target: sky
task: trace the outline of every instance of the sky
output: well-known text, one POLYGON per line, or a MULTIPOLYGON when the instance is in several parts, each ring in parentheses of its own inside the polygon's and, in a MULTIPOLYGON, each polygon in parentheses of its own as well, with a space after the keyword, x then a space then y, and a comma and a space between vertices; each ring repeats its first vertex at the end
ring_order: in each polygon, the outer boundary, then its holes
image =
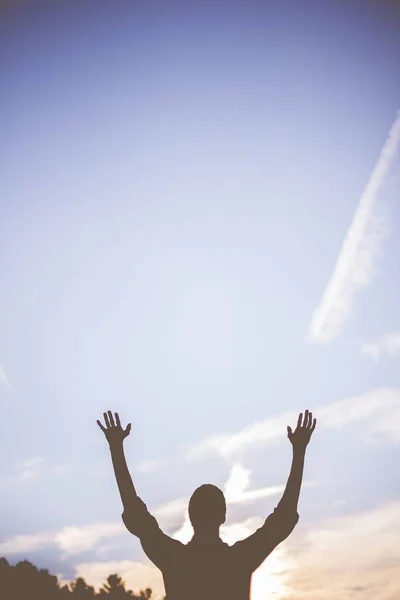
POLYGON ((291 449, 285 431, 307 407, 319 421, 308 451, 299 508, 300 520, 291 536, 275 550, 253 577, 252 599, 302 600, 365 599, 394 600, 399 597, 398 549, 400 544, 400 286, 400 11, 395 1, 287 1, 207 2, 141 1, 21 1, 0 5, 1 128, 0 237, 0 448, 0 554, 13 564, 25 558, 68 581, 80 575, 97 588, 111 572, 118 572, 133 590, 150 586, 158 599, 163 596, 162 578, 144 555, 139 542, 125 530, 107 444, 96 423, 106 409, 119 412, 123 424, 133 423, 125 448, 135 487, 168 534, 184 541, 191 537, 186 505, 193 490, 202 483, 213 483, 226 491, 229 511, 221 535, 230 544, 254 531, 279 502, 290 469, 291 449))

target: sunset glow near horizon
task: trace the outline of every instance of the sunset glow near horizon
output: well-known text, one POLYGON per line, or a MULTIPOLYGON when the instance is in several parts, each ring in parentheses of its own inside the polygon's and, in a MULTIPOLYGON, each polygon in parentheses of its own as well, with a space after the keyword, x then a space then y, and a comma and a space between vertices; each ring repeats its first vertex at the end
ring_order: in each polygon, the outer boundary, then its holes
POLYGON ((126 531, 108 449, 96 422, 107 409, 119 412, 123 424, 133 423, 124 447, 136 488, 166 533, 185 542, 192 536, 186 508, 194 488, 209 481, 224 490, 229 510, 220 536, 230 544, 254 532, 278 503, 289 475, 291 452, 285 426, 294 426, 299 412, 309 408, 319 421, 307 454, 297 527, 253 575, 252 600, 381 600, 399 600, 400 588, 397 559, 400 543, 400 304, 399 269, 400 245, 400 16, 393 2, 290 0, 258 2, 87 1, 20 0, 0 9, 3 128, 0 144, 3 168, 0 209, 0 402, 2 406, 0 484, 0 554, 13 564, 25 559, 68 582, 79 576, 98 589, 110 573, 118 573, 133 591, 151 587, 157 600, 164 594, 161 575, 145 557, 138 540, 126 531))

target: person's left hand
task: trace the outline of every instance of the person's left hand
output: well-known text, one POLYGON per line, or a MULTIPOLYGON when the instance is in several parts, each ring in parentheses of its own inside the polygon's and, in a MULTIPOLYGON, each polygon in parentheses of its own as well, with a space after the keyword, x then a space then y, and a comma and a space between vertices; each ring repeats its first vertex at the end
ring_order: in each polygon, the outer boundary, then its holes
POLYGON ((295 430, 293 432, 290 426, 287 427, 288 437, 294 449, 299 450, 297 449, 305 450, 310 440, 312 434, 315 429, 316 425, 316 419, 312 417, 312 412, 306 410, 304 416, 304 421, 303 419, 303 415, 301 412, 299 415, 297 425, 295 430))

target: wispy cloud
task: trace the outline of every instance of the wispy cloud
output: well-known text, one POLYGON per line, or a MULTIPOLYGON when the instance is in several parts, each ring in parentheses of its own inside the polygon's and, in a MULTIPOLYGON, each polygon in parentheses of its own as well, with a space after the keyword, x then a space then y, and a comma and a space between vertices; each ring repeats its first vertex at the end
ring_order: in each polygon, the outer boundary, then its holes
POLYGON ((201 459, 210 452, 215 452, 221 455, 224 459, 230 460, 243 450, 256 446, 263 446, 280 438, 285 434, 287 425, 297 420, 297 415, 294 411, 281 414, 249 425, 239 431, 231 433, 225 434, 224 433, 212 435, 197 444, 191 446, 188 450, 186 456, 188 460, 196 460, 201 459))
MULTIPOLYGON (((335 429, 347 427, 357 422, 361 422, 365 425, 364 434, 370 438, 382 437, 389 441, 396 443, 400 442, 400 389, 380 388, 364 394, 315 408, 313 412, 318 416, 318 428, 325 427, 329 429, 335 429)), ((254 423, 239 431, 225 434, 216 434, 189 448, 186 456, 188 460, 198 460, 210 453, 218 453, 223 459, 232 460, 238 455, 251 448, 264 446, 286 435, 286 426, 297 421, 297 413, 293 411, 285 413, 254 423)))
POLYGON ((389 333, 374 341, 367 343, 362 346, 362 352, 366 355, 372 357, 376 362, 380 359, 383 354, 393 357, 400 354, 400 332, 395 333, 389 333))
POLYGON ((387 224, 383 216, 378 214, 378 195, 400 143, 400 112, 399 112, 381 152, 376 165, 361 197, 353 219, 344 241, 333 273, 319 305, 312 316, 309 332, 309 339, 318 342, 329 342, 337 336, 350 314, 356 292, 362 287, 369 284, 374 274, 374 265, 382 243, 387 233, 387 224))
POLYGON ((65 527, 54 536, 54 543, 68 555, 77 554, 90 550, 96 547, 101 540, 121 535, 126 531, 125 526, 121 523, 101 523, 92 525, 80 527, 65 527))
POLYGON ((7 476, 1 479, 0 480, 0 489, 10 489, 16 486, 23 485, 29 481, 39 477, 50 476, 52 477, 61 475, 65 473, 67 469, 66 465, 57 465, 50 467, 46 467, 43 458, 39 457, 34 457, 24 461, 16 474, 7 476))
POLYGON ((287 566, 291 577, 286 582, 291 591, 283 596, 283 600, 335 600, 339 598, 361 598, 365 600, 397 600, 400 596, 400 573, 398 567, 398 549, 400 545, 400 502, 393 502, 366 511, 326 520, 309 528, 291 544, 291 552, 287 554, 287 566))
POLYGON ((19 477, 22 479, 31 479, 37 477, 41 475, 41 468, 43 463, 43 459, 39 457, 35 457, 29 459, 24 462, 22 472, 19 477))
POLYGON ((47 532, 25 535, 18 535, 11 538, 0 543, 0 555, 15 554, 33 551, 51 545, 56 545, 64 552, 64 556, 78 554, 96 547, 99 542, 104 539, 122 535, 126 530, 122 523, 100 523, 91 525, 79 527, 65 527, 57 531, 47 532))
POLYGON ((16 485, 20 484, 27 480, 33 479, 39 477, 42 473, 42 469, 43 459, 39 457, 35 457, 28 459, 23 462, 21 471, 17 474, 4 477, 0 481, 0 490, 9 489, 16 485))

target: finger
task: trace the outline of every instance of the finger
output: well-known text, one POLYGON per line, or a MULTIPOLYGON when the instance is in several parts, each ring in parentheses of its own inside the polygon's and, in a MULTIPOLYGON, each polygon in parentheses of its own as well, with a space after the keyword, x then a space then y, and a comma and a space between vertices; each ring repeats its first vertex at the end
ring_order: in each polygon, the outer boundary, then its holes
POLYGON ((309 419, 309 412, 306 408, 304 416, 303 427, 306 428, 308 427, 309 419))
POLYGON ((313 423, 311 430, 311 433, 313 433, 314 429, 315 431, 316 425, 316 418, 314 418, 313 423))
POLYGON ((300 412, 297 423, 297 427, 301 427, 303 414, 301 413, 300 412))
POLYGON ((289 439, 291 437, 293 432, 292 431, 291 427, 289 426, 287 426, 287 431, 289 439))
POLYGON ((129 434, 131 430, 131 424, 129 423, 126 428, 124 432, 126 435, 130 435, 129 434))
POLYGON ((117 427, 121 428, 120 418, 119 417, 118 413, 115 413, 115 415, 116 423, 117 427))
POLYGON ((104 433, 106 432, 106 429, 98 419, 97 421, 96 421, 99 426, 104 433))
POLYGON ((310 411, 309 413, 308 428, 311 428, 313 421, 312 412, 310 411))
POLYGON ((114 418, 111 411, 109 409, 108 414, 110 421, 111 427, 115 427, 114 418))
POLYGON ((106 412, 104 413, 103 414, 105 422, 107 428, 110 428, 110 424, 108 416, 106 412))

